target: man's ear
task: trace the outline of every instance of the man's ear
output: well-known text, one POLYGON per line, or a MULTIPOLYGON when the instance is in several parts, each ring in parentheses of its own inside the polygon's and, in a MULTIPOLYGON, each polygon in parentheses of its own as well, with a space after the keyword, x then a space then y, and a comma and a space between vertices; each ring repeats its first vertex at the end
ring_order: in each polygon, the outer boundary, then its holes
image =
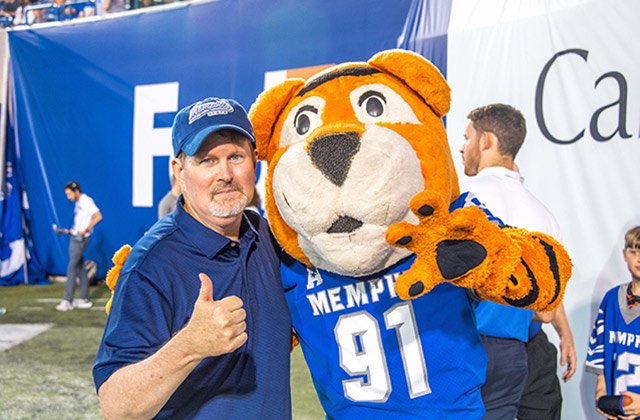
POLYGON ((253 150, 252 157, 254 165, 254 169, 257 169, 257 164, 259 152, 258 151, 255 147, 253 150))
POLYGON ((182 186, 183 175, 182 170, 183 172, 182 162, 177 158, 172 158, 171 161, 171 171, 175 178, 175 181, 181 184, 182 186))
POLYGON ((495 148, 497 151, 498 144, 498 140, 495 134, 491 132, 485 131, 480 137, 480 142, 479 146, 481 151, 486 151, 495 148))

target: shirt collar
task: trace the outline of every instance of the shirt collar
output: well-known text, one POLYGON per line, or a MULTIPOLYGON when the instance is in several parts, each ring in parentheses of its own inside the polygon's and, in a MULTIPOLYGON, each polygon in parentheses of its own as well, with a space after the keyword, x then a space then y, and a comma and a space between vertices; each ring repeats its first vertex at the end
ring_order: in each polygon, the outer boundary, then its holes
POLYGON ((632 283, 629 283, 629 284, 626 291, 627 304, 628 308, 631 308, 635 306, 639 303, 640 303, 640 297, 637 296, 632 293, 632 283))
POLYGON ((498 176, 507 178, 518 181, 518 182, 522 182, 522 177, 519 172, 513 171, 501 166, 494 166, 485 168, 478 172, 477 176, 485 175, 492 176, 498 176))
MULTIPOLYGON (((214 257, 234 241, 222 235, 207 227, 197 220, 185 210, 183 204, 184 200, 181 194, 177 201, 175 212, 175 218, 177 226, 183 231, 186 237, 210 259, 214 257)), ((239 239, 241 246, 253 242, 258 236, 258 231, 244 212, 242 220, 239 239)))

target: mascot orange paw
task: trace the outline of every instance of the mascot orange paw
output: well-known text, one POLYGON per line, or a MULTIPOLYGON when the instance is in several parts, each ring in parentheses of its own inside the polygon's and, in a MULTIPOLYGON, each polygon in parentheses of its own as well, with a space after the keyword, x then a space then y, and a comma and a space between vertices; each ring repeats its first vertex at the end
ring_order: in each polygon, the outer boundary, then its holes
POLYGON ((531 232, 523 229, 507 228, 503 230, 521 250, 521 260, 509 277, 503 289, 493 290, 479 288, 476 291, 481 298, 516 307, 531 309, 537 311, 548 311, 557 308, 561 303, 566 286, 571 276, 572 268, 570 257, 564 247, 551 236, 538 232, 531 232))
POLYGON ((504 288, 504 281, 492 285, 492 279, 506 279, 513 272, 520 259, 520 250, 498 226, 491 222, 480 208, 471 206, 459 209, 450 214, 447 205, 438 193, 433 191, 423 191, 412 198, 409 204, 410 209, 419 218, 419 224, 415 225, 405 222, 396 223, 388 229, 386 239, 389 244, 408 249, 417 256, 412 268, 396 279, 396 292, 403 299, 416 298, 429 291, 438 284, 446 281, 462 287, 477 288, 504 288))

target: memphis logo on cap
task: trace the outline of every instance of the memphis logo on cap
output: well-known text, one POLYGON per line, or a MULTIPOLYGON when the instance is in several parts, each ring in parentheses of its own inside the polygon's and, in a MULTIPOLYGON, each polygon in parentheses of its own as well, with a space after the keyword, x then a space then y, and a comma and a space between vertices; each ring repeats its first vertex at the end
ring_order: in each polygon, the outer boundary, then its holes
POLYGON ((207 102, 201 102, 193 106, 189 113, 189 125, 196 121, 205 116, 225 115, 233 112, 234 110, 233 106, 225 99, 217 99, 207 102))

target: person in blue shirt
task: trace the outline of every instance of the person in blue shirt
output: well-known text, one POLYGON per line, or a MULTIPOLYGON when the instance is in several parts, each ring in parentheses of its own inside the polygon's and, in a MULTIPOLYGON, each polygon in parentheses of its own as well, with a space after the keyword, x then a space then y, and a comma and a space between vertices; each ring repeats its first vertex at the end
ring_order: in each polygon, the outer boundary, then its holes
POLYGON ((598 375, 595 396, 596 404, 600 397, 608 395, 626 395, 633 401, 624 407, 624 417, 607 414, 596 408, 600 414, 610 419, 620 418, 628 420, 640 417, 640 381, 638 381, 638 371, 640 362, 640 226, 636 226, 625 233, 625 246, 623 256, 631 276, 631 281, 614 287, 606 293, 600 305, 589 343, 586 361, 586 371, 598 375))
POLYGON ((289 378, 291 331, 291 320, 281 283, 280 270, 280 248, 276 245, 265 220, 253 212, 244 211, 254 192, 256 161, 255 138, 245 110, 234 100, 209 98, 182 109, 173 121, 172 138, 175 157, 170 164, 182 190, 176 210, 158 222, 135 245, 122 269, 115 292, 114 300, 94 366, 94 379, 104 416, 108 418, 163 418, 286 419, 291 417, 289 378))
MULTIPOLYGON (((575 373, 575 351, 572 334, 562 304, 553 312, 539 312, 502 305, 487 300, 476 305, 475 311, 478 328, 488 359, 486 381, 481 390, 486 411, 484 420, 504 420, 517 418, 521 420, 538 419, 559 420, 562 412, 562 399, 559 381, 557 377, 557 351, 541 328, 540 322, 552 322, 561 339, 562 361, 568 364, 567 371, 562 375, 565 382, 575 373)), ((526 121, 521 112, 512 106, 498 103, 479 107, 470 111, 464 133, 465 141, 460 150, 462 157, 466 179, 461 182, 461 189, 472 193, 498 218, 507 225, 545 233, 560 241, 561 235, 559 224, 546 206, 527 189, 515 163, 515 159, 526 138, 526 121)))

